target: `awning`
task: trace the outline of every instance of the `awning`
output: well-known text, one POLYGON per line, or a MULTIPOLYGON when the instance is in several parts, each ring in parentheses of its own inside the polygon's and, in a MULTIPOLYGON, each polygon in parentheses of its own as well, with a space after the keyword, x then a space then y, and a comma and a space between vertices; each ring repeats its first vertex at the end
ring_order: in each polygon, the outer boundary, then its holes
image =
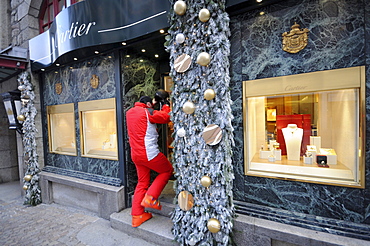
POLYGON ((9 47, 5 49, 0 51, 0 83, 1 83, 17 75, 26 69, 27 63, 27 49, 16 47, 9 46, 9 47))

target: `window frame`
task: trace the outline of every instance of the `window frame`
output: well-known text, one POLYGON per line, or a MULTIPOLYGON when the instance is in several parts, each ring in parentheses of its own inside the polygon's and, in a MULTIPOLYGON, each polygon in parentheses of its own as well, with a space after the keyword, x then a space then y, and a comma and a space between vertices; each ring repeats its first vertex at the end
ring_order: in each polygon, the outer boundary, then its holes
POLYGON ((55 18, 63 9, 61 11, 59 8, 59 2, 62 1, 64 2, 64 7, 67 7, 78 2, 78 0, 44 0, 42 4, 41 5, 39 17, 39 32, 42 33, 48 30, 53 22, 55 18), (45 24, 44 21, 45 15, 47 15, 47 21, 45 24), (50 15, 50 9, 54 10, 53 11, 53 16, 50 15), (44 28, 48 27, 47 28, 47 29, 44 28))
POLYGON ((255 176, 280 179, 323 184, 356 188, 365 188, 365 141, 366 127, 364 119, 365 111, 365 70, 364 66, 356 67, 328 70, 302 74, 262 79, 247 81, 243 81, 243 100, 244 146, 244 174, 248 176, 255 176), (249 117, 248 98, 289 94, 296 93, 315 92, 346 89, 356 88, 355 87, 359 88, 358 109, 358 119, 359 121, 357 142, 358 150, 359 155, 354 169, 355 179, 351 181, 347 181, 339 178, 318 178, 313 175, 306 174, 302 175, 294 171, 288 172, 270 169, 275 165, 274 162, 261 161, 259 166, 259 161, 252 160, 251 156, 254 156, 255 152, 249 152, 250 137, 254 134, 250 130, 247 122, 249 117), (335 83, 325 83, 325 81, 335 81, 335 83), (289 87, 293 85, 296 87, 289 87))

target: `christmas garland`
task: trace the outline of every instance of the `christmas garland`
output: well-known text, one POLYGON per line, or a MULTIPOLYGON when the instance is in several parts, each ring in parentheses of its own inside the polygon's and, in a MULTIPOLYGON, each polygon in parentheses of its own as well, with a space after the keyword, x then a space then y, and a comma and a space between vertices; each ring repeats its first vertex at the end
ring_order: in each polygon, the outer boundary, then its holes
POLYGON ((24 156, 24 160, 27 167, 24 178, 23 177, 24 184, 23 189, 26 191, 24 205, 31 205, 35 206, 41 203, 41 192, 39 184, 39 173, 40 171, 38 163, 37 147, 36 143, 35 134, 38 132, 36 128, 35 122, 35 118, 37 111, 34 105, 35 94, 33 90, 34 88, 30 80, 30 76, 28 72, 25 72, 19 75, 18 82, 18 88, 21 92, 21 99, 22 103, 21 114, 17 116, 17 119, 22 122, 23 120, 22 129, 23 136, 24 156))
POLYGON ((234 177, 232 164, 233 128, 231 124, 232 116, 229 86, 229 64, 230 44, 228 38, 230 34, 229 25, 229 17, 225 10, 225 0, 188 0, 184 1, 172 1, 173 9, 170 14, 170 27, 166 45, 167 49, 170 53, 171 76, 174 82, 171 96, 173 104, 172 117, 174 124, 174 149, 173 162, 176 179, 176 207, 172 215, 174 226, 172 230, 176 240, 182 245, 232 245, 232 237, 233 219, 235 215, 232 190, 234 177))

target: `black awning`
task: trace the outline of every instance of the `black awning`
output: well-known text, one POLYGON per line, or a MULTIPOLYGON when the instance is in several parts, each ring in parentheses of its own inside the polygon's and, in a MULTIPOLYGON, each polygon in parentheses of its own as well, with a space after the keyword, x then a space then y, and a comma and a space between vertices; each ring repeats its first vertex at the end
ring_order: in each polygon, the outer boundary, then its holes
POLYGON ((11 47, 11 46, 1 51, 0 52, 0 83, 1 83, 15 76, 26 69, 27 63, 27 49, 22 48, 18 47, 11 47))

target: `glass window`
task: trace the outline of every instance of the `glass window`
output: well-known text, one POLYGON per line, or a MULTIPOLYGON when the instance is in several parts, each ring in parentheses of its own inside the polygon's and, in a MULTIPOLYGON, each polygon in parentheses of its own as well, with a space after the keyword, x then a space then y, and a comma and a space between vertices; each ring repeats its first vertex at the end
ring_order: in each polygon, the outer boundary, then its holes
POLYGON ((40 28, 40 33, 42 33, 49 29, 54 19, 62 10, 71 5, 79 1, 75 0, 44 0, 41 6, 39 18, 40 28))
POLYGON ((341 69, 265 79, 244 82, 245 138, 245 146, 246 174, 276 178, 300 180, 310 182, 325 183, 348 186, 363 187, 364 183, 363 171, 364 159, 362 155, 364 135, 364 122, 362 122, 363 98, 364 71, 363 67, 341 69))
POLYGON ((116 121, 115 98, 107 99, 92 101, 82 102, 79 103, 81 139, 82 149, 82 156, 88 157, 118 160, 116 125, 116 121))
POLYGON ((74 105, 72 102, 71 104, 55 105, 51 106, 47 106, 48 118, 49 142, 49 149, 50 153, 53 153, 69 155, 76 155, 77 153, 76 149, 75 130, 75 124, 74 105))

